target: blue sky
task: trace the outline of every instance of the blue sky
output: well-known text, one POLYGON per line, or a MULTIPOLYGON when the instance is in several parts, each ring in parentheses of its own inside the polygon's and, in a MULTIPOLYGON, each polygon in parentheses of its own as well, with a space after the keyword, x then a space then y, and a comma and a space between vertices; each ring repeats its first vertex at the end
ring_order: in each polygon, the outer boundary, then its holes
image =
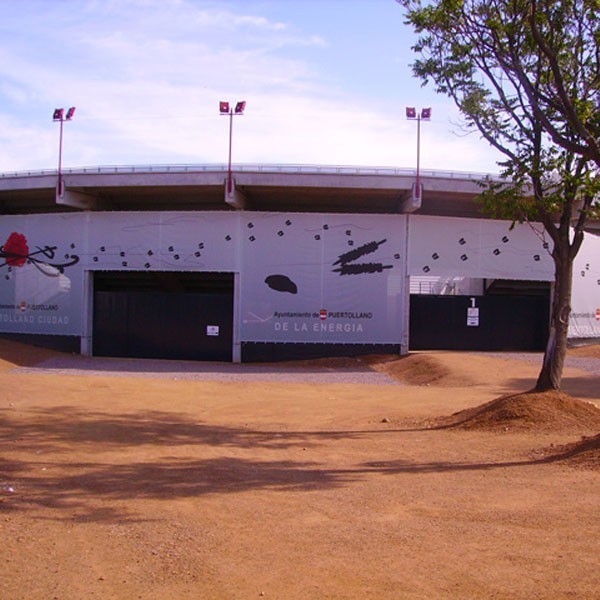
POLYGON ((393 0, 0 0, 0 172, 57 168, 58 126, 51 118, 54 107, 78 107, 73 121, 65 124, 63 167, 105 165, 172 164, 226 164, 228 149, 228 119, 218 115, 218 100, 247 100, 245 115, 234 119, 233 163, 340 165, 414 168, 416 161, 416 124, 405 119, 405 106, 433 107, 433 119, 422 125, 421 165, 423 169, 496 172, 499 155, 474 133, 467 136, 460 126, 460 116, 450 101, 414 79, 411 72, 413 33, 404 23, 403 9, 393 0))

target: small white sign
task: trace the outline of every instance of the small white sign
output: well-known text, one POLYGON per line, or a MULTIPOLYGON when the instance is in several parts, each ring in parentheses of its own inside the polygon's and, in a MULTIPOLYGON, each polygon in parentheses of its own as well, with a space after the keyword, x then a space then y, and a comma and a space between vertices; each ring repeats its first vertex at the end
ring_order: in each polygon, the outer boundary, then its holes
POLYGON ((219 336, 219 326, 215 325, 208 325, 206 328, 206 335, 209 336, 219 336))
POLYGON ((468 307, 467 310, 467 326, 474 327, 479 326, 479 307, 468 307))

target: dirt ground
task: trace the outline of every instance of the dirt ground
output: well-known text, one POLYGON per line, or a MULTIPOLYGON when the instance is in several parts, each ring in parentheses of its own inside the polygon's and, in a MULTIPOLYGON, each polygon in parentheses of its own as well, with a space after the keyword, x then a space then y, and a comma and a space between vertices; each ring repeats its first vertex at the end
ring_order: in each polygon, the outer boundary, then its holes
MULTIPOLYGON (((537 363, 464 353, 420 353, 399 360, 374 356, 361 362, 404 382, 400 385, 188 381, 153 378, 24 373, 15 367, 35 365, 54 353, 0 341, 0 597, 4 599, 305 599, 361 598, 386 599, 596 599, 600 597, 600 469, 598 436, 600 429, 600 376, 567 368, 562 395, 523 398, 514 394, 531 389, 539 368, 537 363)), ((313 362, 314 369, 351 368, 352 361, 313 362)), ((600 357, 599 347, 573 351, 574 355, 600 357)))

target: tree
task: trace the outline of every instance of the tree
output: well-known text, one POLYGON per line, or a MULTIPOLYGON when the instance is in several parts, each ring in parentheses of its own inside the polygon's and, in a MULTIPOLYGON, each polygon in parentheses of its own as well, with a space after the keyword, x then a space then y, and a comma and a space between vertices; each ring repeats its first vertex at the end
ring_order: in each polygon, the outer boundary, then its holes
POLYGON ((587 157, 600 167, 600 117, 598 92, 600 80, 599 39, 598 19, 600 8, 599 0, 584 0, 564 2, 529 0, 528 24, 532 39, 542 53, 549 71, 545 89, 538 93, 531 86, 526 88, 528 98, 544 127, 557 145, 576 154, 587 157), (556 114, 559 120, 567 123, 576 134, 575 138, 568 137, 547 115, 556 114), (565 35, 555 35, 562 30, 569 33, 565 35))
POLYGON ((541 221, 552 244, 551 252, 555 268, 550 333, 536 390, 559 389, 567 346, 567 335, 571 301, 573 261, 582 244, 586 220, 600 214, 598 205, 600 157, 598 135, 600 128, 600 86, 598 0, 434 0, 423 5, 420 0, 396 0, 407 9, 407 20, 420 36, 413 49, 420 55, 413 65, 413 71, 424 83, 433 82, 437 91, 451 97, 464 117, 467 127, 478 130, 487 141, 504 155, 502 166, 503 183, 489 183, 482 196, 485 209, 495 216, 516 221, 541 221))

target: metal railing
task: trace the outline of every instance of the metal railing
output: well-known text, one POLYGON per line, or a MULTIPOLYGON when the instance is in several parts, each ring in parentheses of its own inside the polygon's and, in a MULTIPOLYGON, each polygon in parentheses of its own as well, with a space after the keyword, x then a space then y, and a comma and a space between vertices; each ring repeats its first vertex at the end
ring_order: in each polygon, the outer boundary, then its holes
MULTIPOLYGON (((237 172, 303 174, 328 174, 379 176, 415 176, 417 170, 406 168, 382 167, 340 166, 316 165, 303 165, 283 164, 279 165, 257 164, 233 164, 233 170, 237 172)), ((151 173, 191 173, 214 172, 227 172, 227 165, 217 164, 173 164, 167 165, 158 164, 154 165, 112 165, 81 167, 62 169, 63 174, 116 174, 151 173)), ((476 172, 440 170, 421 170, 421 175, 426 177, 452 179, 473 180, 480 181, 486 178, 498 179, 498 174, 476 172)), ((57 175, 57 169, 43 169, 0 173, 1 179, 53 176, 57 175)))

